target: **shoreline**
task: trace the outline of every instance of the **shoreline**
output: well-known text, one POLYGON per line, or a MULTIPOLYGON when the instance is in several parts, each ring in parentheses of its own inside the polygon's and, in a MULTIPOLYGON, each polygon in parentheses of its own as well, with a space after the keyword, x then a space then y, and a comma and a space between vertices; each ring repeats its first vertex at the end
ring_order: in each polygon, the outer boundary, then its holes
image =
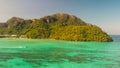
MULTIPOLYGON (((100 41, 77 41, 67 40, 55 39, 37 39, 25 38, 0 38, 1 39, 16 39, 21 40, 19 39, 24 40, 49 40, 58 41, 62 41, 75 42, 98 42, 103 43, 100 41)), ((114 42, 113 40, 112 42, 114 42)))

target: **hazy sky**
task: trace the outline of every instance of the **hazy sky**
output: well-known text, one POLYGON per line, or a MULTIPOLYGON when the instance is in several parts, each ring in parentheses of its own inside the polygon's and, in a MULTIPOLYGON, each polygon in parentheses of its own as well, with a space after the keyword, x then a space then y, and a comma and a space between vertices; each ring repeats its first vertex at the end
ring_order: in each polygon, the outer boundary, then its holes
POLYGON ((46 15, 50 15, 56 13, 66 13, 74 15, 80 18, 85 21, 85 22, 94 24, 99 26, 105 31, 110 34, 120 34, 120 0, 0 0, 0 21, 3 22, 10 18, 14 16, 19 17, 21 17, 25 19, 29 19, 38 18, 42 17, 46 15))

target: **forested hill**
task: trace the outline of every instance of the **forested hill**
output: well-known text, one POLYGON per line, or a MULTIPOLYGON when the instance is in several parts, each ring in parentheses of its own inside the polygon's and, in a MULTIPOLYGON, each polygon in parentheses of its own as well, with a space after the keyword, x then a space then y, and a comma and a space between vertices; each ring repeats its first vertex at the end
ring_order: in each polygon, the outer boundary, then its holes
POLYGON ((62 13, 58 13, 56 14, 55 14, 43 17, 38 19, 26 20, 23 19, 18 17, 13 17, 8 20, 4 23, 0 23, 0 35, 17 35, 19 38, 21 35, 25 35, 27 38, 38 39, 52 39, 61 40, 78 41, 91 41, 108 42, 113 41, 111 37, 108 34, 101 30, 101 28, 100 28, 95 25, 90 24, 86 23, 79 18, 78 18, 75 16, 67 14, 62 13))

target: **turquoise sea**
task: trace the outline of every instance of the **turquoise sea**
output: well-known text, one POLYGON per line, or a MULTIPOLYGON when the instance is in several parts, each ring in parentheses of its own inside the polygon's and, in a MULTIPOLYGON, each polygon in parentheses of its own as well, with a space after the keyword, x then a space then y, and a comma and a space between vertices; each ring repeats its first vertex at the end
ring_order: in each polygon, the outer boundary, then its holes
POLYGON ((114 42, 73 42, 69 41, 53 40, 41 40, 23 39, 9 39, 1 38, 0 41, 0 68, 120 68, 120 36, 118 35, 111 36, 114 38, 114 42))

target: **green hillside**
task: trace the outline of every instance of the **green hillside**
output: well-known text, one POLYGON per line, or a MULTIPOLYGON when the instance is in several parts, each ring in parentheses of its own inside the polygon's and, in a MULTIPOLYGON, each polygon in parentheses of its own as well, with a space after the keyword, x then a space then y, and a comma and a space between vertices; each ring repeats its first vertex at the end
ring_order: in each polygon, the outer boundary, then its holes
POLYGON ((61 40, 78 41, 91 41, 108 42, 113 41, 111 37, 108 34, 101 30, 101 28, 100 28, 95 25, 90 24, 86 23, 79 18, 76 18, 78 17, 72 15, 66 14, 56 13, 58 14, 55 14, 47 16, 37 19, 29 20, 25 20, 21 18, 15 17, 13 17, 10 19, 5 23, 0 23, 0 34, 3 35, 17 35, 19 38, 21 35, 25 35, 27 38, 38 39, 52 39, 61 40))

